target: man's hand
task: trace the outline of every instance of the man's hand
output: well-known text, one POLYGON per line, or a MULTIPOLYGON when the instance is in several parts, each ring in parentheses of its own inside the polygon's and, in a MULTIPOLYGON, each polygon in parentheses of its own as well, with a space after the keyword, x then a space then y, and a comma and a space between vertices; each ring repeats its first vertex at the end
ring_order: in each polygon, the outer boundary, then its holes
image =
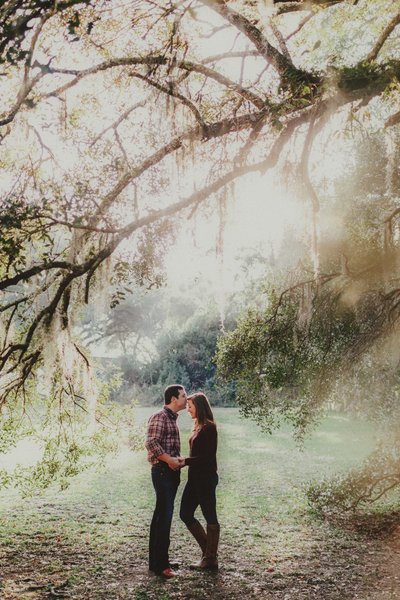
POLYGON ((178 457, 179 463, 179 468, 181 468, 185 466, 185 458, 183 457, 178 457))
POLYGON ((168 464, 169 468, 171 468, 173 470, 179 470, 177 469, 181 468, 180 459, 177 457, 169 457, 167 464, 168 464))

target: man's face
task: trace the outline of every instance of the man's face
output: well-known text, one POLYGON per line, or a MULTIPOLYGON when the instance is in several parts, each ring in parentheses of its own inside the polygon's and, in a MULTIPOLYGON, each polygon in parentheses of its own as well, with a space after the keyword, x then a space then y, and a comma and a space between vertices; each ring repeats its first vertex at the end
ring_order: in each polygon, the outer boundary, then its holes
POLYGON ((179 394, 177 398, 177 404, 176 402, 177 411, 183 410, 186 406, 187 401, 187 397, 185 389, 181 389, 180 391, 179 389, 179 394))

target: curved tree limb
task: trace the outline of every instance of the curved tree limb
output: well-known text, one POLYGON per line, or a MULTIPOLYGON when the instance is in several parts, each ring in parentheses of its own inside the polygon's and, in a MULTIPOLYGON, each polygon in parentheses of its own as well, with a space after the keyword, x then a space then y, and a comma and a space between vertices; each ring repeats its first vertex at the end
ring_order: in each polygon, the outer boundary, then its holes
POLYGON ((155 80, 136 71, 131 71, 130 76, 134 77, 141 80, 145 82, 152 87, 162 92, 167 95, 177 99, 178 100, 191 111, 201 128, 205 130, 206 125, 199 111, 192 101, 187 98, 182 94, 175 90, 172 82, 168 87, 160 84, 155 80))
POLYGON ((40 264, 33 267, 24 271, 18 273, 14 276, 9 278, 3 279, 0 283, 0 290, 3 290, 15 285, 22 281, 27 281, 33 276, 48 270, 57 269, 61 269, 72 270, 76 267, 74 264, 64 261, 52 261, 54 262, 40 264))
MULTIPOLYGON (((240 31, 252 42, 259 52, 262 57, 264 57, 267 62, 272 64, 281 79, 282 88, 292 87, 290 81, 294 76, 299 81, 310 81, 310 75, 297 68, 289 58, 280 52, 274 46, 273 47, 262 33, 259 28, 252 24, 247 18, 230 8, 225 0, 204 0, 204 3, 219 14, 240 31)), ((313 81, 316 78, 312 77, 313 81)))
POLYGON ((366 57, 366 61, 369 62, 376 60, 377 57, 384 44, 396 27, 396 26, 400 24, 400 12, 398 12, 390 21, 384 29, 379 37, 376 41, 374 46, 366 57))
POLYGON ((400 111, 397 112, 389 117, 385 122, 384 127, 385 125, 385 128, 393 126, 399 123, 400 123, 400 111))
MULTIPOLYGON (((59 95, 77 84, 82 79, 88 76, 117 67, 144 65, 150 67, 168 65, 168 58, 161 55, 151 55, 144 57, 128 57, 114 58, 89 68, 82 70, 55 68, 53 67, 49 69, 49 73, 56 73, 75 76, 74 78, 65 84, 64 84, 42 96, 45 98, 59 95)), ((186 60, 177 60, 174 66, 178 69, 182 70, 190 74, 191 72, 201 74, 208 78, 212 79, 231 90, 237 93, 259 108, 262 108, 267 102, 260 98, 253 92, 245 88, 218 72, 202 63, 196 63, 186 60)))

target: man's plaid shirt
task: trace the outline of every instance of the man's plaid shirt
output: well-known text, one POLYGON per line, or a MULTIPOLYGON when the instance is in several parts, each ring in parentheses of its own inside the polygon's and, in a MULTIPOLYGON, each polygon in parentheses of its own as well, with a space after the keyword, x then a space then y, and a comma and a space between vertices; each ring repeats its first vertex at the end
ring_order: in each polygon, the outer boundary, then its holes
POLYGON ((180 456, 180 439, 179 430, 176 422, 178 414, 173 411, 165 405, 161 410, 153 414, 148 421, 146 439, 145 445, 148 452, 148 461, 155 465, 159 462, 156 458, 165 452, 171 456, 180 456))

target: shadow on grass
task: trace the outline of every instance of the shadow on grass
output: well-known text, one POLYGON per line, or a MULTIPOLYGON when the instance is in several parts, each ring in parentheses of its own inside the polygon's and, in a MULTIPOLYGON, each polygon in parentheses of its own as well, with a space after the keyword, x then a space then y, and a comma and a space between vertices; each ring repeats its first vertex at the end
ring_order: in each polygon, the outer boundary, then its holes
MULTIPOLYGON (((118 524, 106 524, 110 533, 110 543, 97 545, 95 539, 67 540, 59 539, 55 533, 41 531, 9 538, 8 544, 1 547, 0 566, 2 573, 2 600, 55 599, 68 598, 72 600, 203 600, 211 598, 215 600, 257 599, 276 600, 345 600, 357 597, 366 598, 368 592, 375 590, 379 575, 377 567, 382 561, 382 546, 363 532, 362 536, 353 531, 345 531, 324 525, 304 521, 289 527, 283 524, 271 531, 269 536, 249 537, 245 526, 240 525, 240 531, 233 532, 231 524, 224 531, 220 554, 220 572, 197 572, 184 567, 198 557, 198 553, 190 538, 181 531, 175 532, 174 554, 181 562, 177 578, 165 580, 149 574, 147 568, 147 531, 123 537, 119 529, 118 535, 112 536, 112 530, 120 528, 118 524), (295 535, 296 543, 285 547, 284 540, 290 535, 295 535), (280 538, 283 547, 279 548, 280 538)), ((87 515, 75 514, 78 521, 87 515)))
POLYGON ((395 531, 399 529, 400 525, 400 509, 382 511, 374 510, 343 513, 344 512, 332 512, 328 515, 324 515, 325 520, 330 524, 348 531, 353 531, 368 538, 390 538, 395 531))

